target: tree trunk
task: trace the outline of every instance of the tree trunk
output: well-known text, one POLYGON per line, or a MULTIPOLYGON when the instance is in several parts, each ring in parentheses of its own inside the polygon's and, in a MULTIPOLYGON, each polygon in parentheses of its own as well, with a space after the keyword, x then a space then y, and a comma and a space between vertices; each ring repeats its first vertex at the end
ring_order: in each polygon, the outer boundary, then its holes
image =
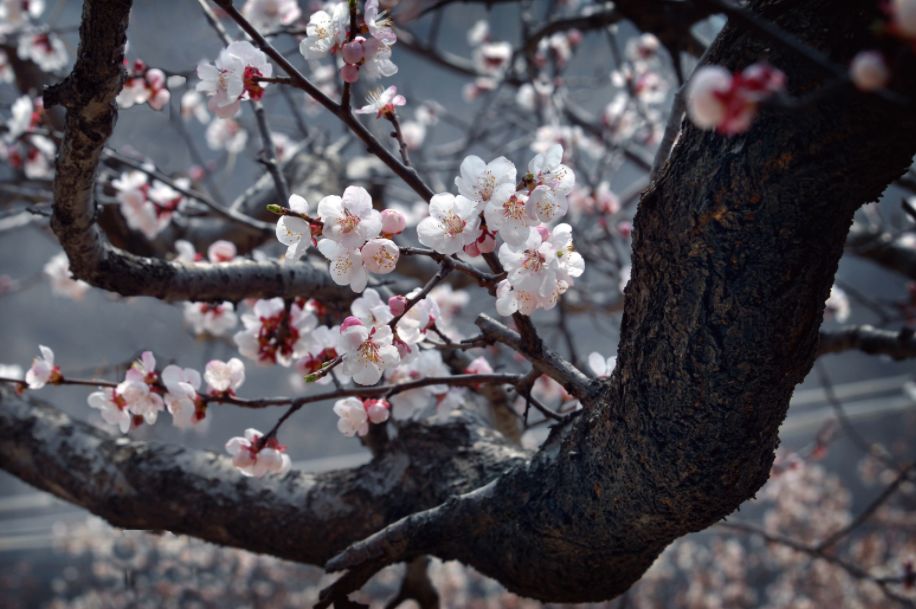
MULTIPOLYGON (((29 410, 8 406, 19 399, 3 393, 1 466, 38 486, 86 507, 119 525, 166 528, 285 557, 320 562, 346 544, 354 544, 327 564, 331 570, 351 569, 347 583, 357 585, 382 565, 427 554, 464 561, 518 593, 549 601, 597 601, 617 596, 635 582, 668 544, 686 533, 703 529, 731 513, 766 481, 790 396, 814 361, 823 309, 855 208, 878 198, 884 188, 910 165, 916 145, 916 119, 913 109, 854 92, 846 86, 801 109, 766 108, 747 134, 729 138, 685 125, 668 162, 645 193, 636 218, 632 278, 628 285, 617 368, 611 380, 587 388, 583 412, 558 427, 533 458, 507 451, 505 466, 496 466, 476 440, 469 443, 423 442, 424 451, 413 453, 436 491, 411 502, 400 492, 363 494, 326 487, 313 496, 314 481, 294 473, 279 481, 240 481, 211 457, 205 469, 185 453, 155 484, 136 469, 148 446, 100 441, 97 460, 117 455, 100 496, 91 453, 81 452, 84 467, 48 466, 61 442, 36 412, 36 427, 28 427, 29 410), (227 537, 168 494, 171 476, 193 491, 196 506, 218 497, 216 513, 233 524, 227 537), (310 527, 331 527, 335 541, 321 552, 294 554, 288 526, 306 516, 310 527), (335 520, 344 512, 361 524, 348 529, 335 520), (220 474, 210 485, 195 485, 193 477, 220 474), (133 489, 136 501, 121 503, 125 489, 133 489), (146 502, 160 501, 155 510, 142 510, 146 502), (392 522, 364 541, 358 539, 392 522)), ((877 7, 869 0, 852 9, 824 0, 757 2, 760 13, 844 66, 856 51, 868 47, 877 7)), ((715 42, 708 60, 738 70, 765 57, 786 72, 793 95, 815 94, 824 83, 823 69, 777 44, 729 25, 715 42)), ((397 470, 374 467, 336 474, 328 480, 354 488, 397 470)), ((914 69, 897 72, 894 86, 914 100, 914 69)), ((96 0, 85 5, 123 5, 111 0, 96 0)), ((90 433, 76 424, 70 434, 90 433)))

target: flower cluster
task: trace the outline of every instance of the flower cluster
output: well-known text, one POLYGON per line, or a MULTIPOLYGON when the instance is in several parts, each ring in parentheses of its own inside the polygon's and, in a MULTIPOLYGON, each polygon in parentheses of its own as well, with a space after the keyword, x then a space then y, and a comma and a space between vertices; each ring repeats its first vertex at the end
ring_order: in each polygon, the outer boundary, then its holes
POLYGON ((397 39, 389 19, 380 11, 378 0, 366 0, 362 17, 358 22, 356 32, 350 32, 350 16, 348 4, 344 2, 333 3, 325 10, 319 10, 311 15, 306 30, 307 36, 299 46, 300 53, 307 59, 316 60, 330 55, 339 55, 344 62, 340 75, 346 83, 354 83, 362 76, 372 80, 394 75, 398 69, 391 59, 391 48, 397 39))
MULTIPOLYGON (((237 325, 238 321, 233 302, 185 302, 184 307, 184 319, 197 335, 224 336, 237 325)), ((224 240, 217 240, 208 247, 206 259, 211 263, 217 264, 231 261, 236 258, 237 248, 232 242, 224 240)), ((188 264, 204 260, 204 255, 196 251, 191 243, 184 240, 177 240, 175 244, 178 254, 175 259, 177 262, 188 264)))
POLYGON ((209 96, 208 106, 211 112, 222 118, 231 118, 239 114, 241 102, 247 99, 257 101, 262 99, 266 85, 260 78, 269 78, 272 74, 272 67, 265 54, 246 41, 237 41, 231 43, 221 51, 214 64, 202 61, 197 68, 197 74, 200 79, 196 89, 209 96))
POLYGON ((123 108, 129 108, 135 105, 146 103, 154 110, 162 110, 169 102, 171 95, 166 86, 166 76, 162 70, 155 68, 149 68, 142 60, 136 59, 131 66, 126 58, 123 62, 130 70, 123 87, 116 99, 117 103, 123 108))
POLYGON ((233 464, 243 475, 251 477, 260 477, 270 474, 283 475, 290 469, 291 463, 290 459, 286 452, 286 447, 278 442, 275 437, 270 437, 264 440, 264 435, 256 429, 250 428, 245 430, 244 437, 233 437, 226 444, 226 450, 232 457, 233 464))
MULTIPOLYGON (((185 198, 171 186, 155 179, 151 180, 144 171, 133 170, 121 174, 119 178, 113 180, 112 185, 117 192, 117 197, 122 215, 130 228, 142 232, 147 238, 152 239, 168 225, 174 213, 185 205, 185 198)), ((185 178, 178 178, 175 183, 185 187, 191 183, 185 178)))
POLYGON ((0 155, 15 169, 23 171, 28 179, 46 179, 53 175, 53 161, 56 151, 56 146, 50 138, 36 131, 44 118, 44 110, 41 98, 33 99, 26 95, 18 98, 12 105, 10 118, 6 124, 6 132, 0 142, 0 155))
POLYGON ((584 260, 573 249, 570 226, 562 223, 551 230, 548 226, 566 214, 569 207, 568 198, 575 184, 574 172, 563 163, 563 147, 555 144, 531 160, 526 173, 517 184, 517 169, 507 158, 500 157, 488 163, 475 156, 469 156, 461 164, 460 175, 454 180, 460 194, 439 193, 430 200, 429 215, 417 225, 419 241, 440 253, 451 255, 461 251, 472 256, 493 252, 496 246, 495 236, 501 236, 504 242, 499 251, 499 258, 509 276, 499 284, 497 291, 497 311, 506 316, 518 311, 527 315, 539 308, 551 309, 560 297, 584 271, 584 260))
POLYGON ((362 400, 353 396, 337 401, 333 408, 334 413, 338 415, 339 419, 337 425, 339 431, 346 436, 350 437, 367 435, 369 430, 369 423, 378 424, 388 420, 390 412, 390 405, 385 399, 370 399, 362 400))
POLYGON ((251 312, 242 315, 241 319, 245 329, 233 335, 240 354, 261 364, 277 364, 288 367, 294 360, 303 356, 308 352, 308 335, 317 326, 317 319, 303 299, 287 302, 278 297, 273 299, 256 301, 251 312))
POLYGON ((756 115, 759 103, 785 88, 785 75, 779 70, 763 63, 758 63, 747 67, 742 72, 732 73, 722 66, 712 65, 699 68, 690 81, 687 91, 687 112, 692 122, 701 129, 714 129, 721 134, 732 135, 747 131, 756 115))
POLYGON ((348 186, 342 196, 326 196, 319 201, 317 208, 318 219, 310 217, 308 201, 297 195, 291 195, 288 209, 277 222, 277 239, 287 247, 287 259, 297 259, 304 254, 310 243, 316 242, 318 250, 330 261, 329 269, 332 279, 339 285, 348 285, 356 292, 362 292, 368 283, 369 273, 387 274, 395 269, 400 253, 398 246, 389 238, 404 230, 407 222, 399 212, 392 210, 381 213, 373 208, 371 196, 363 187, 348 186))
POLYGON ((62 39, 52 32, 41 29, 28 28, 19 35, 17 50, 17 55, 21 60, 34 62, 43 72, 54 72, 65 67, 69 59, 66 48, 62 39))

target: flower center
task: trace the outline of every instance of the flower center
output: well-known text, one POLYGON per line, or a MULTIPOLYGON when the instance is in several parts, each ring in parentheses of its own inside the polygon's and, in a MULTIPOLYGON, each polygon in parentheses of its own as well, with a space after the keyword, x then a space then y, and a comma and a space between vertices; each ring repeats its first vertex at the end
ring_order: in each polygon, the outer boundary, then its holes
POLYGON ((447 234, 453 237, 462 233, 467 223, 467 222, 457 215, 454 211, 450 211, 443 220, 442 224, 447 234))
POLYGON ((544 256, 538 250, 526 250, 526 256, 522 266, 524 269, 534 273, 540 272, 543 268, 546 261, 544 256))
POLYGON ((365 340, 360 346, 358 350, 360 357, 369 362, 376 364, 380 362, 381 358, 379 354, 379 345, 371 340, 365 340))
POLYGON ((503 207, 504 216, 507 218, 518 221, 523 219, 526 215, 525 202, 520 200, 517 196, 514 195, 507 200, 503 207))
POLYGON ((340 219, 339 224, 343 233, 347 234, 352 233, 356 229, 360 222, 360 218, 352 213, 348 210, 344 210, 344 217, 340 219))

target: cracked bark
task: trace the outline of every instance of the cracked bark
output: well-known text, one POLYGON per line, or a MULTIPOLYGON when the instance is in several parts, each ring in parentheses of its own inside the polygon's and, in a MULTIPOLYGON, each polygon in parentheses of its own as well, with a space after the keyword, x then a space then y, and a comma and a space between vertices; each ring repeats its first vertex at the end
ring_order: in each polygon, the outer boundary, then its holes
MULTIPOLYGON (((333 569, 352 569, 345 577, 357 584, 385 564, 429 554, 464 561, 518 593, 548 601, 603 601, 627 590, 672 540, 715 523, 752 496, 767 478, 790 396, 815 359, 824 306, 855 208, 874 199, 910 165, 916 145, 916 114, 847 89, 820 101, 816 113, 766 109, 748 134, 730 139, 687 126, 663 169, 644 194, 635 223, 632 280, 628 283, 617 367, 609 382, 587 382, 548 361, 534 362, 580 389, 585 411, 553 429, 547 443, 531 458, 488 438, 469 424, 455 422, 458 431, 408 423, 381 456, 363 468, 320 476, 292 473, 280 480, 250 481, 233 476, 224 459, 117 439, 6 392, 0 394, 0 465, 22 478, 124 526, 172 530, 305 562, 326 562, 333 569), (204 517, 199 505, 213 505, 204 517)), ((754 4, 766 16, 845 66, 853 52, 865 46, 877 9, 870 1, 842 11, 826 0, 771 0, 754 4)), ((710 50, 709 60, 736 69, 765 57, 785 70, 794 94, 809 92, 823 84, 823 72, 788 52, 728 25, 710 50)), ((84 5, 90 17, 97 6, 115 14, 124 1, 89 0, 84 5)), ((896 82, 911 99, 916 93, 911 69, 896 82)), ((105 138, 86 124, 86 139, 105 138)))

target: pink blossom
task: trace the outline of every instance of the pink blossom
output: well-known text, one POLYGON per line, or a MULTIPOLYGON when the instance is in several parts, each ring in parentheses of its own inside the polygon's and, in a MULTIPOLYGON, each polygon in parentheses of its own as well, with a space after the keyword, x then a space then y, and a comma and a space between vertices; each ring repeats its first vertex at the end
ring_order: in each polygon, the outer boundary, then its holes
POLYGON ((391 272, 395 269, 399 256, 400 251, 397 245, 389 239, 377 238, 369 241, 361 248, 362 260, 365 267, 369 272, 380 274, 386 274, 391 272))
POLYGON ((218 360, 212 360, 208 362, 205 369, 204 378, 208 385, 210 394, 227 395, 234 395, 236 390, 244 383, 245 377, 245 370, 244 363, 237 358, 232 358, 226 362, 218 360))
POLYGON ((226 444, 225 448, 232 457, 233 464, 243 475, 251 477, 261 477, 271 474, 281 475, 287 472, 291 465, 290 459, 285 452, 286 447, 279 443, 274 437, 262 443, 263 434, 256 429, 250 428, 245 431, 244 437, 233 437, 226 444))
POLYGON ((54 364, 54 352, 48 347, 40 344, 39 348, 41 355, 33 359, 33 363, 25 375, 25 381, 30 389, 40 389, 49 383, 53 384, 60 381, 61 377, 59 367, 54 364))
POLYGON ((850 66, 850 76, 853 82, 861 91, 873 91, 885 87, 890 78, 890 72, 880 52, 874 51, 861 51, 854 57, 850 66))
POLYGON ((386 209, 381 211, 381 231, 384 236, 391 237, 401 233, 406 229, 407 221, 406 216, 400 211, 393 209, 386 209))

